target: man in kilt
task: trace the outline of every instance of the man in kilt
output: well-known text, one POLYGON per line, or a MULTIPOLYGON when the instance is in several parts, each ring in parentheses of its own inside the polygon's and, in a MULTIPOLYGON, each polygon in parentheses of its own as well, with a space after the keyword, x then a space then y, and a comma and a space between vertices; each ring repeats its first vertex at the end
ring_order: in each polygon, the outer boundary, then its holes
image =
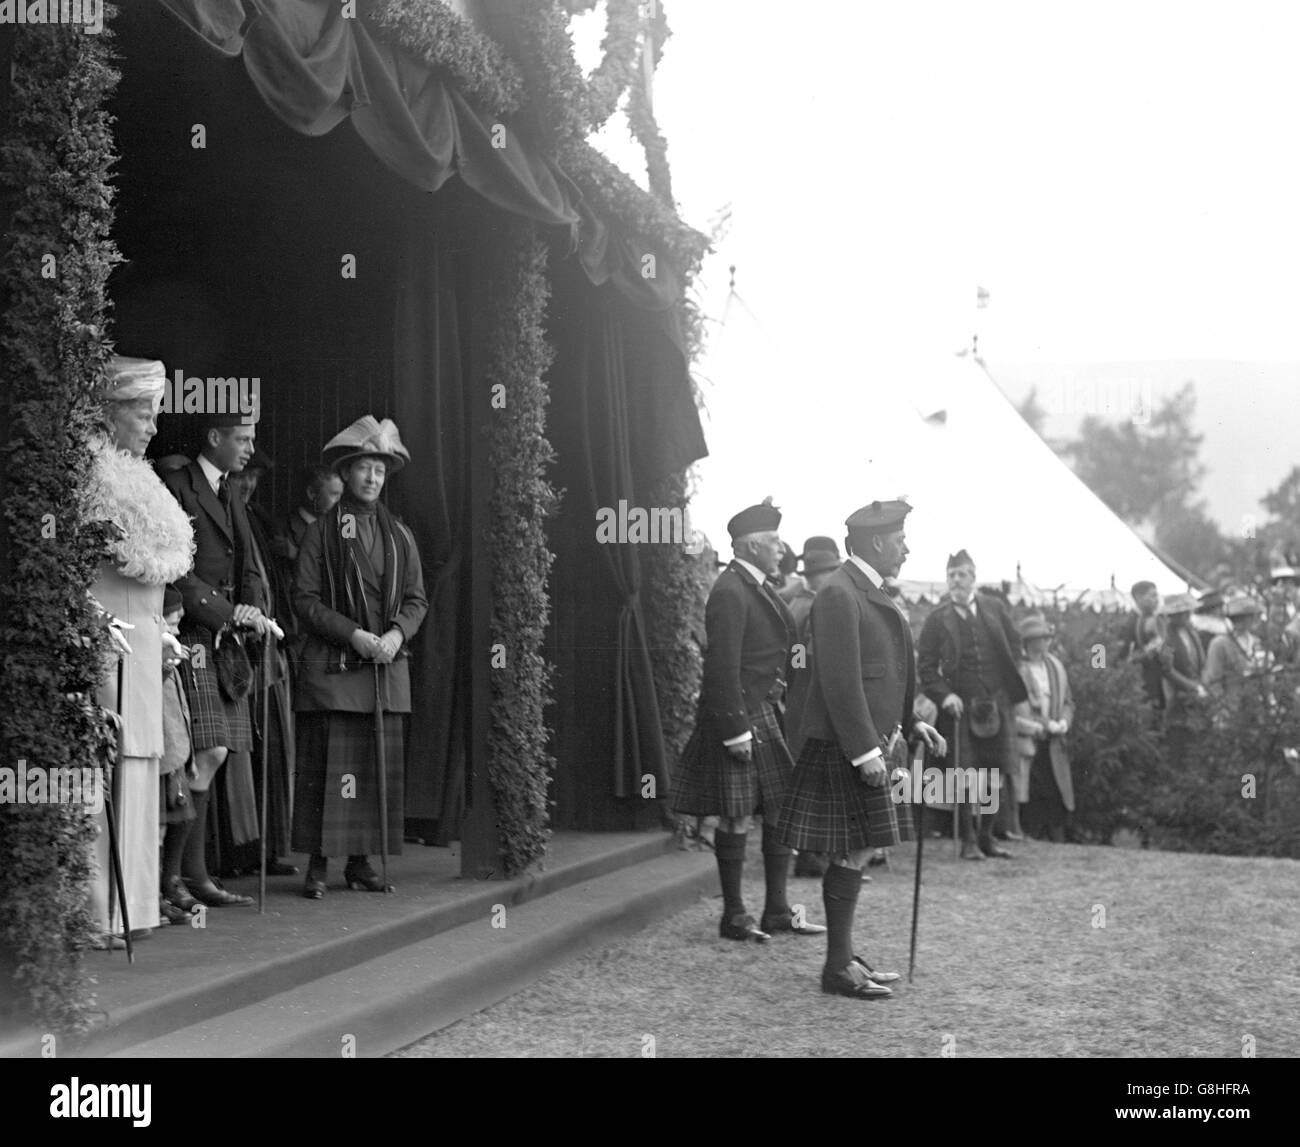
POLYGON ((714 583, 706 604, 706 647, 696 726, 683 754, 677 783, 676 812, 688 815, 721 817, 715 836, 715 850, 724 903, 719 932, 724 939, 765 942, 776 930, 814 936, 826 930, 795 916, 786 898, 790 850, 776 838, 773 820, 780 808, 793 766, 778 716, 796 629, 790 611, 766 580, 778 571, 784 548, 777 533, 782 514, 768 501, 737 513, 728 524, 735 557, 714 583), (766 894, 761 926, 746 912, 741 890, 744 859, 751 815, 764 814, 762 845, 766 894))
POLYGON ((976 566, 965 548, 947 559, 948 597, 925 620, 918 642, 920 686, 939 709, 938 725, 950 739, 960 738, 957 748, 958 781, 964 785, 967 777, 976 778, 976 791, 956 794, 963 860, 981 861, 986 857, 1008 859, 1013 856, 994 840, 995 813, 981 814, 980 796, 998 792, 998 809, 1015 801, 1014 781, 1003 796, 1000 782, 1010 781, 1018 767, 1014 707, 1029 696, 1017 666, 1024 656, 1021 638, 1006 607, 996 596, 976 591, 976 566))
POLYGON ((216 884, 208 872, 206 860, 207 820, 212 784, 231 753, 250 753, 253 746, 248 701, 248 679, 237 685, 230 674, 218 681, 217 646, 222 643, 241 644, 244 632, 266 633, 263 588, 250 557, 252 543, 245 507, 230 486, 229 475, 241 472, 255 452, 255 427, 236 414, 210 416, 202 425, 202 443, 197 459, 165 475, 164 482, 193 521, 196 547, 192 570, 176 582, 185 608, 179 639, 192 650, 191 671, 185 678, 191 718, 196 775, 190 784, 195 816, 185 839, 169 839, 168 847, 184 849, 181 858, 184 886, 174 879, 164 891, 168 900, 183 911, 191 911, 196 900, 211 907, 251 905, 253 898, 228 892, 216 884))
POLYGON ((907 553, 903 526, 910 507, 903 501, 876 502, 852 514, 847 521, 846 560, 819 591, 812 605, 812 676, 800 731, 805 739, 777 825, 782 842, 793 848, 826 854, 829 863, 823 879, 823 899, 828 927, 826 960, 821 979, 823 992, 861 999, 888 997, 899 973, 874 971, 854 950, 852 930, 862 871, 873 848, 891 846, 911 837, 908 807, 891 799, 889 765, 905 763, 907 740, 920 737, 935 755, 945 755, 946 745, 935 729, 914 717, 915 659, 909 626, 882 586, 883 578, 897 576, 907 553))

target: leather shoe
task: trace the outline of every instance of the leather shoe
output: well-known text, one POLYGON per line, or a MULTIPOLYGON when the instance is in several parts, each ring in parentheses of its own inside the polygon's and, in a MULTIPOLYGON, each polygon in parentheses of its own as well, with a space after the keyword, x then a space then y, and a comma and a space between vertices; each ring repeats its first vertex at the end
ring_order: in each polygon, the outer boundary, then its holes
POLYGON ((751 915, 740 913, 728 918, 723 918, 720 924, 719 933, 721 938, 742 941, 753 941, 759 943, 768 942, 771 938, 769 933, 760 929, 751 915))
POLYGON ((313 879, 309 876, 305 883, 303 890, 303 896, 309 899, 318 900, 323 899, 326 891, 326 883, 322 880, 313 879))
POLYGON ((863 968, 870 979, 879 984, 887 984, 895 982, 902 978, 900 973, 894 972, 876 972, 859 956, 853 956, 853 962, 863 968))
POLYGON ((266 872, 268 876, 296 876, 299 872, 298 867, 280 860, 269 858, 267 863, 266 872))
POLYGON ((357 862, 349 862, 345 868, 344 877, 347 887, 351 890, 359 890, 373 892, 390 892, 394 890, 392 885, 385 886, 381 877, 375 873, 367 859, 357 862))
POLYGON ((164 900, 174 907, 185 913, 191 913, 199 907, 199 901, 190 894, 181 878, 175 876, 163 881, 162 896, 164 900))
POLYGON ((960 852, 960 860, 981 861, 984 859, 984 855, 976 845, 972 844, 962 844, 960 852))
POLYGON ((990 842, 987 844, 981 844, 981 849, 985 856, 993 858, 1013 858, 1013 854, 1002 848, 995 843, 990 842))
POLYGON ((254 898, 228 892, 210 879, 206 882, 193 882, 186 880, 186 885, 191 893, 199 902, 210 907, 250 906, 254 903, 254 898))
POLYGON ((888 998, 894 994, 891 989, 870 979, 859 965, 852 963, 840 971, 830 972, 823 971, 821 982, 822 992, 829 994, 835 994, 857 999, 877 999, 888 998))
POLYGON ((762 931, 771 934, 782 932, 788 932, 800 935, 814 936, 827 934, 827 927, 809 922, 805 919, 802 923, 797 925, 793 911, 781 914, 772 915, 764 914, 761 919, 760 927, 762 931))
POLYGON ((168 925, 188 925, 191 921, 191 914, 174 905, 164 896, 160 896, 159 905, 160 918, 168 925))

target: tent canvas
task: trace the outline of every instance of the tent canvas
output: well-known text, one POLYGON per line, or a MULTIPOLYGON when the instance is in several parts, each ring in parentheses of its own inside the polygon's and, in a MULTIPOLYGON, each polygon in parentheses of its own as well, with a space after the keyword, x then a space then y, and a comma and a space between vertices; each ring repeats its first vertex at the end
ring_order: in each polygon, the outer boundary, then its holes
POLYGON ((847 379, 842 371, 795 369, 746 308, 733 295, 701 371, 711 455, 699 464, 690 521, 725 554, 729 546, 724 524, 735 511, 770 494, 784 513, 782 536, 794 547, 814 533, 842 539, 846 514, 868 501, 905 495, 914 507, 906 528, 910 555, 900 574, 909 596, 943 591, 947 554, 965 547, 975 558, 981 583, 1024 581, 1028 597, 1035 589, 1070 599, 1116 586, 1124 597, 1133 581, 1152 580, 1164 594, 1183 591, 1187 584, 1152 553, 1143 540, 1090 490, 1021 417, 974 354, 873 356, 847 379))

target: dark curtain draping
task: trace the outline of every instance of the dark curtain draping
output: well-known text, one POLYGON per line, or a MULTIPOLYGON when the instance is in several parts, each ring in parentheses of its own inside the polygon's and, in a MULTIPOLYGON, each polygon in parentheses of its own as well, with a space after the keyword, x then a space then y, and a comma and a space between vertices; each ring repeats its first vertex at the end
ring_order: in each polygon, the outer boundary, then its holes
POLYGON ((347 119, 362 140, 389 168, 419 189, 435 192, 455 173, 477 194, 502 209, 541 223, 567 227, 587 275, 597 285, 609 284, 639 306, 658 311, 671 309, 684 286, 669 261, 657 252, 652 275, 645 272, 646 245, 615 231, 589 209, 577 188, 554 161, 512 131, 506 148, 491 145, 496 118, 476 108, 429 66, 379 37, 364 16, 370 0, 359 0, 357 18, 344 18, 341 4, 307 0, 157 0, 188 28, 226 56, 240 56, 257 91, 280 119, 302 134, 322 135, 347 119), (245 3, 254 14, 246 18, 245 3))
POLYGON ((555 534, 566 542, 557 546, 556 611, 552 649, 557 666, 556 747, 560 759, 599 761, 604 777, 572 794, 556 793, 559 807, 579 806, 586 821, 573 827, 631 827, 645 820, 639 813, 643 777, 654 777, 658 795, 668 793, 667 762, 642 602, 641 544, 598 544, 595 535, 596 511, 624 502, 644 508, 652 483, 704 456, 705 448, 685 366, 657 317, 633 308, 617 294, 595 289, 584 277, 570 272, 557 275, 549 332, 558 352, 552 371, 552 437, 559 454, 556 481, 568 491, 555 534), (589 721, 590 710, 611 711, 609 731, 589 721), (636 798, 620 809, 617 800, 636 798))
MULTIPOLYGON (((413 459, 389 484, 385 497, 412 527, 419 544, 431 610, 413 648, 413 685, 421 701, 411 719, 406 798, 408 825, 415 834, 442 844, 458 837, 464 805, 465 730, 468 720, 468 610, 466 395, 475 389, 471 293, 481 277, 471 253, 492 242, 490 210, 455 181, 435 197, 391 176, 352 132, 336 132, 315 140, 288 132, 267 110, 237 63, 211 55, 158 8, 146 4, 123 12, 115 23, 124 76, 113 108, 120 154, 116 238, 126 260, 111 279, 117 344, 123 353, 156 356, 185 374, 259 376, 264 407, 257 444, 276 460, 254 497, 274 521, 282 520, 302 495, 301 470, 318 461, 323 443, 362 413, 396 419, 413 459), (207 148, 193 151, 187 141, 192 123, 207 127, 207 148), (339 258, 345 252, 356 256, 356 278, 341 276, 339 258)), ((156 457, 191 446, 184 419, 164 414, 151 454, 156 457)))
POLYGON ((411 713, 407 757, 406 816, 441 844, 458 839, 465 799, 465 769, 469 712, 469 527, 468 364, 473 360, 462 340, 462 314, 467 296, 466 273, 451 237, 474 232, 463 217, 463 203, 411 193, 399 222, 394 333, 394 418, 419 444, 428 466, 422 481, 415 485, 394 482, 394 505, 420 541, 430 612, 413 649, 413 695, 423 700, 411 713))

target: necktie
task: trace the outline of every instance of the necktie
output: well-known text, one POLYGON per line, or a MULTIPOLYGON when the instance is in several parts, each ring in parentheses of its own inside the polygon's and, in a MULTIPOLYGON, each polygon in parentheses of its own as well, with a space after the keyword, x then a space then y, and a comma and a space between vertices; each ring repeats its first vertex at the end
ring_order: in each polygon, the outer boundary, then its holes
POLYGON ((229 510, 231 502, 231 495, 228 477, 226 474, 222 474, 219 480, 218 487, 218 497, 224 507, 229 510))

